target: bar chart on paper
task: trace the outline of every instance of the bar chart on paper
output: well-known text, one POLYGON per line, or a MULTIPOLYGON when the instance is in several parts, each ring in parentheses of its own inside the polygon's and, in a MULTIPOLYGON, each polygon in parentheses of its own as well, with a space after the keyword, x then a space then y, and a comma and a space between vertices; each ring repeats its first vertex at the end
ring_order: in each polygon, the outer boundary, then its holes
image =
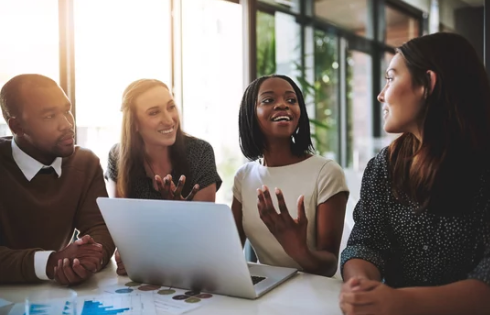
POLYGON ((79 310, 78 314, 85 315, 148 315, 155 315, 156 311, 151 297, 147 297, 139 295, 133 296, 122 296, 100 295, 101 296, 96 296, 90 299, 79 300, 79 310))
MULTIPOLYGON (((77 298, 76 305, 66 301, 52 300, 42 304, 31 304, 29 308, 29 314, 42 315, 70 315, 74 314, 85 315, 157 315, 154 301, 152 295, 142 295, 138 294, 132 295, 121 295, 99 294, 101 295, 83 296, 77 298), (76 306, 76 313, 73 311, 76 306)), ((24 303, 16 303, 7 315, 25 315, 25 307, 24 303)))
POLYGON ((44 303, 33 303, 29 305, 27 309, 24 303, 16 303, 11 309, 8 315, 25 315, 27 310, 30 315, 49 315, 53 314, 66 315, 70 315, 75 314, 74 309, 74 305, 67 301, 56 299, 58 300, 51 300, 44 303))
POLYGON ((32 304, 28 306, 28 310, 29 314, 44 315, 55 314, 70 315, 73 314, 69 312, 69 302, 66 302, 66 308, 63 302, 61 303, 57 302, 59 303, 45 304, 32 304))
POLYGON ((114 306, 106 306, 102 303, 98 301, 85 301, 83 307, 82 315, 107 315, 112 314, 110 315, 122 314, 126 312, 130 311, 130 308, 114 308, 114 306))

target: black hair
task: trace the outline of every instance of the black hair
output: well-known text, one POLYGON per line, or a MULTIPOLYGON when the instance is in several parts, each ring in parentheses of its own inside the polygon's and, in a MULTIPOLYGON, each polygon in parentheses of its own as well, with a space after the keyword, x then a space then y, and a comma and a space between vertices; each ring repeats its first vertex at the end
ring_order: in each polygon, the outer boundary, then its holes
POLYGON ((299 107, 301 112, 296 132, 292 136, 290 142, 291 152, 296 156, 300 157, 315 151, 311 139, 310 126, 303 94, 295 82, 287 76, 274 74, 274 75, 263 76, 253 81, 246 89, 242 98, 239 113, 239 134, 241 150, 244 156, 250 160, 256 160, 263 155, 263 153, 266 148, 265 137, 257 121, 256 106, 259 88, 264 81, 271 78, 279 78, 285 80, 292 86, 297 97, 299 107))

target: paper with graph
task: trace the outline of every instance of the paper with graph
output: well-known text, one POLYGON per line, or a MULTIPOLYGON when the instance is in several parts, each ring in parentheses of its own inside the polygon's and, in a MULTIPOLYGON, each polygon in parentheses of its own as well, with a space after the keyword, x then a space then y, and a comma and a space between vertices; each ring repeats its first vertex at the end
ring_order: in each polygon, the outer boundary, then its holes
MULTIPOLYGON (((167 315, 165 314, 178 315, 191 311, 207 303, 214 296, 211 294, 198 292, 138 283, 129 282, 123 285, 115 285, 102 288, 100 294, 84 296, 79 296, 75 303, 63 300, 51 300, 44 303, 30 305, 30 313, 38 315, 70 315, 75 314, 72 310, 76 308, 76 315, 167 315)), ((25 315, 25 303, 17 303, 13 307, 8 315, 25 315)))
MULTIPOLYGON (((53 300, 42 303, 29 305, 30 314, 43 315, 115 315, 119 314, 130 315, 157 315, 154 302, 151 296, 143 295, 121 296, 107 294, 102 295, 88 296, 78 297, 74 306, 70 302, 59 300, 53 300), (76 313, 72 311, 76 309, 76 313)), ((9 315, 25 315, 25 307, 24 303, 18 303, 10 310, 9 315)))
POLYGON ((112 295, 107 294, 103 295, 99 295, 91 297, 79 297, 77 307, 78 311, 77 314, 86 315, 114 315, 118 314, 127 315, 157 315, 154 303, 152 297, 147 295, 129 295, 125 296, 119 295, 112 295))
POLYGON ((131 296, 140 294, 146 296, 151 296, 158 314, 168 314, 177 315, 185 313, 195 309, 209 302, 213 296, 212 294, 204 293, 188 290, 184 290, 175 288, 163 287, 156 285, 141 284, 133 282, 129 282, 123 285, 114 285, 103 288, 103 292, 107 293, 125 296, 131 296))

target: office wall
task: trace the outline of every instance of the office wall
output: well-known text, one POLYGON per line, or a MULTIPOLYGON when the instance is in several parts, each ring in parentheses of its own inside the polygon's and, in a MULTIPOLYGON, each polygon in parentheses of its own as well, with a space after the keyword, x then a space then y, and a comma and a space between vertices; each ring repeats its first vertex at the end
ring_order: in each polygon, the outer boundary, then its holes
POLYGON ((449 28, 456 31, 456 11, 461 8, 469 7, 469 5, 462 1, 458 0, 439 0, 440 19, 440 23, 449 28))
POLYGON ((481 7, 463 7, 455 10, 454 15, 454 19, 455 31, 460 34, 467 38, 473 45, 477 52, 482 62, 484 58, 484 10, 483 6, 481 7))

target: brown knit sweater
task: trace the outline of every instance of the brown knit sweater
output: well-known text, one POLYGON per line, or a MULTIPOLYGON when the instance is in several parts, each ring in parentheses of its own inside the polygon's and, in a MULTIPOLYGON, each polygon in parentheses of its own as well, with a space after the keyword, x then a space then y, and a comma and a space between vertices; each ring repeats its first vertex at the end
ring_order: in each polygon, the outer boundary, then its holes
POLYGON ((89 150, 76 147, 74 154, 62 160, 62 174, 60 178, 55 174, 38 174, 29 183, 13 159, 11 145, 12 137, 2 137, 0 141, 0 284, 39 281, 35 274, 34 261, 34 252, 41 250, 61 250, 70 243, 74 233, 74 229, 78 229, 81 236, 88 234, 97 242, 103 245, 104 251, 104 264, 108 262, 115 249, 113 242, 96 203, 96 198, 100 196, 107 196, 104 179, 98 158, 89 150))

